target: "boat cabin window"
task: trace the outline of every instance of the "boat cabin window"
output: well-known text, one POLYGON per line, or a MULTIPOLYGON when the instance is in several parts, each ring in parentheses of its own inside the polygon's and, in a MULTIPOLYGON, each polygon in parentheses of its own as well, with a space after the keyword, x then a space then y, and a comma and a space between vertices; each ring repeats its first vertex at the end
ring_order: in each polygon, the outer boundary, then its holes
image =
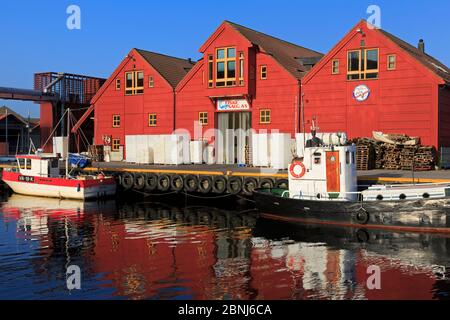
POLYGON ((51 162, 51 167, 54 168, 59 168, 59 163, 58 159, 53 159, 51 162))
POLYGON ((350 156, 350 152, 348 151, 346 151, 346 163, 348 166, 351 162, 350 163, 351 159, 350 156))
POLYGON ((18 158, 19 168, 22 170, 31 170, 31 159, 27 159, 21 158, 19 160, 18 158))
POLYGON ((356 152, 351 152, 352 160, 352 164, 356 164, 355 153, 356 152))

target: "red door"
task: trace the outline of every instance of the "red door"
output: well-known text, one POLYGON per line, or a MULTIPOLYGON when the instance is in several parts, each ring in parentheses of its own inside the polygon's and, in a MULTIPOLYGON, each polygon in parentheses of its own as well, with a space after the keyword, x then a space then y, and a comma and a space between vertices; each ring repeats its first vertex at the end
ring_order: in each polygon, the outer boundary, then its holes
POLYGON ((340 191, 340 169, 339 152, 327 152, 326 155, 326 159, 327 181, 327 191, 330 193, 339 193, 340 191))

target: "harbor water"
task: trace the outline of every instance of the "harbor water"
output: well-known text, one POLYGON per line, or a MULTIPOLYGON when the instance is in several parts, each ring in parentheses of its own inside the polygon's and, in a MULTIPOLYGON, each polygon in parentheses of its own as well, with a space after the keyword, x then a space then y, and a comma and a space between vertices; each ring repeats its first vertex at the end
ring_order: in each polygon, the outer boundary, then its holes
POLYGON ((125 204, 114 201, 86 203, 35 198, 16 195, 3 195, 0 211, 0 299, 55 299, 59 300, 98 299, 243 299, 247 300, 356 299, 446 299, 450 297, 450 238, 436 235, 395 233, 372 230, 306 226, 271 220, 243 205, 217 203, 217 208, 188 202, 159 199, 134 199, 125 204), (71 274, 66 272, 72 265, 80 269, 80 289, 69 290, 68 283, 71 274), (377 288, 371 286, 373 265, 381 271, 377 288))

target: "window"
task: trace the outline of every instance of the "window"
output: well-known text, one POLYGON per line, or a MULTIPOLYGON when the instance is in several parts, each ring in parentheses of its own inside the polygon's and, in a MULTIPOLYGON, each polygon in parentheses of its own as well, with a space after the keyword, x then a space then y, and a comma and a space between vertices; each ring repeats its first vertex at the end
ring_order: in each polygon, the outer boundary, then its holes
POLYGON ((239 85, 242 86, 244 85, 244 77, 245 73, 244 68, 244 54, 245 53, 241 52, 239 54, 239 85))
POLYGON ((266 80, 267 78, 267 66, 261 66, 260 74, 261 76, 261 80, 266 80))
POLYGON ((379 55, 378 57, 379 49, 362 49, 360 50, 354 50, 348 52, 348 64, 347 79, 350 80, 376 79, 378 78, 379 66, 379 55))
POLYGON ((260 124, 270 124, 271 122, 271 110, 265 109, 260 111, 260 124))
POLYGON ((332 63, 332 74, 337 75, 335 74, 339 74, 339 60, 335 59, 337 60, 333 60, 332 63))
POLYGON ((149 127, 153 127, 157 126, 157 115, 155 114, 149 114, 148 117, 148 125, 149 127))
POLYGON ((206 112, 200 112, 199 115, 199 121, 201 125, 208 125, 208 113, 206 112))
POLYGON ((396 68, 396 55, 388 55, 387 58, 388 62, 387 60, 387 67, 388 65, 387 69, 390 70, 395 70, 396 68))
POLYGON ((144 92, 144 72, 140 71, 133 71, 131 72, 126 72, 125 75, 126 80, 125 93, 127 95, 132 95, 143 94, 144 92))
POLYGON ((112 144, 112 151, 119 151, 120 149, 120 139, 113 139, 112 144))
POLYGON ((208 58, 208 87, 211 88, 214 86, 214 60, 212 55, 209 55, 208 58))
POLYGON ((153 76, 149 76, 148 83, 149 88, 154 88, 154 78, 153 76))
POLYGON ((113 115, 113 127, 115 128, 119 128, 121 125, 121 116, 119 115, 113 115))
POLYGON ((216 87, 236 86, 236 48, 220 48, 216 50, 216 87))
POLYGON ((120 91, 121 87, 121 80, 120 79, 116 79, 116 91, 120 91))

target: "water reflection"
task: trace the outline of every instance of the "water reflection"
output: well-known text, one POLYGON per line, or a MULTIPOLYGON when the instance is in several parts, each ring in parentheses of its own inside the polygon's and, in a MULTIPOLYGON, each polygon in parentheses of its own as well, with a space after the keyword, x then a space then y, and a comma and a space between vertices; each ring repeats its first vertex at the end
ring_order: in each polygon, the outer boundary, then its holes
POLYGON ((174 207, 159 203, 142 202, 130 204, 104 203, 86 203, 34 198, 14 195, 0 208, 0 299, 13 299, 426 299, 447 298, 449 293, 448 268, 450 261, 448 238, 416 234, 399 234, 374 231, 317 227, 290 224, 264 219, 252 211, 239 212, 196 206, 174 207), (74 264, 82 268, 82 290, 69 292, 65 286, 67 266, 74 264), (368 276, 367 269, 372 264, 382 268, 382 290, 368 290, 366 284, 368 276))

